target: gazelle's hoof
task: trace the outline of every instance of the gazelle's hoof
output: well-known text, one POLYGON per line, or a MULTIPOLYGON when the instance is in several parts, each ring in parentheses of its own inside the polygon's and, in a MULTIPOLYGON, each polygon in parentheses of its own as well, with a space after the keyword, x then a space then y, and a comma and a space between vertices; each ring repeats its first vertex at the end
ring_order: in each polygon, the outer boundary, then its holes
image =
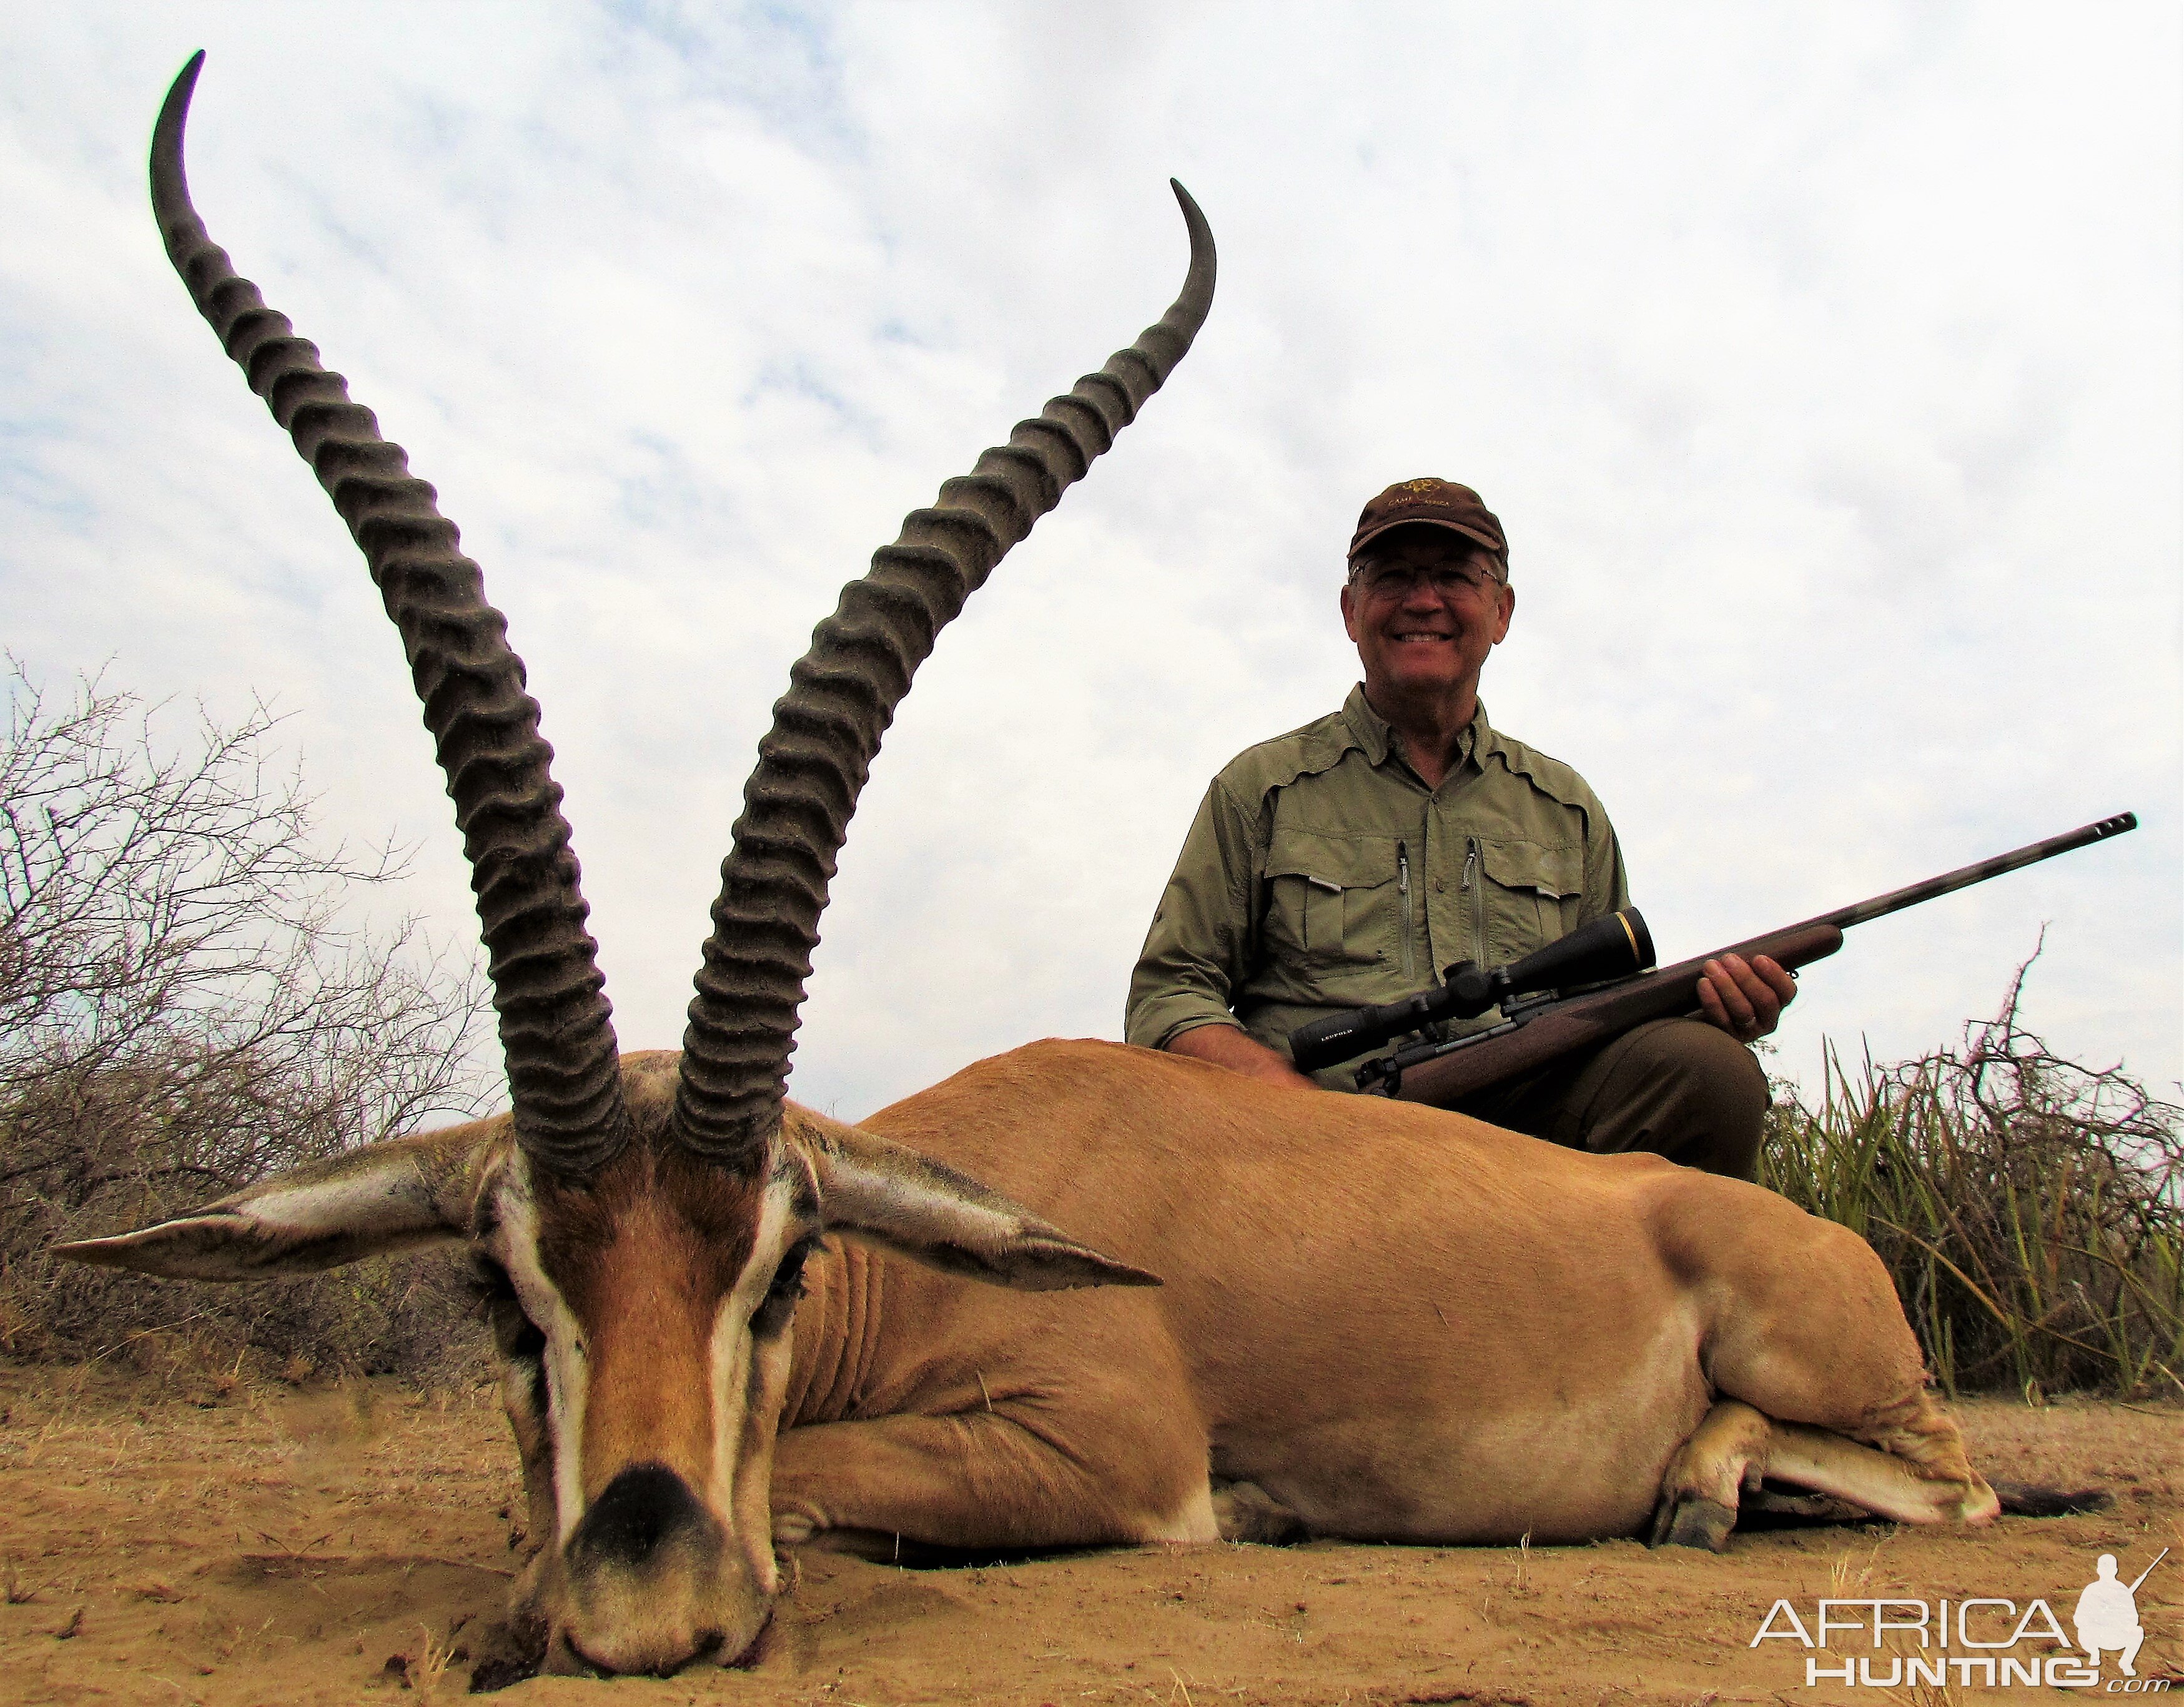
POLYGON ((1225 1483, 1215 1488, 1211 1499, 1219 1537, 1223 1542, 1285 1545, 1308 1538, 1306 1528, 1301 1517, 1254 1483, 1240 1481, 1225 1483))
POLYGON ((1650 1544, 1653 1546, 1671 1545, 1700 1548, 1717 1554, 1725 1552, 1738 1515, 1736 1508, 1702 1496, 1686 1495, 1673 1502, 1664 1501, 1657 1508, 1650 1544))

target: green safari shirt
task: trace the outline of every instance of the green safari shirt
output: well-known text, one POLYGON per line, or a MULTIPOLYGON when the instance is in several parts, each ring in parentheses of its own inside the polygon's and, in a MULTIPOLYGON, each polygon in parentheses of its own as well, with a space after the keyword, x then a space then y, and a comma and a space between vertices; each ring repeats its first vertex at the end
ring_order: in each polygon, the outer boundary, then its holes
MULTIPOLYGON (((1628 904, 1626 876, 1613 830, 1598 799, 1575 770, 1494 731, 1481 703, 1440 787, 1429 790, 1403 759, 1390 727, 1371 709, 1360 685, 1336 714, 1244 751, 1214 778, 1192 824, 1132 977, 1124 1027, 1128 1042, 1156 1048, 1197 1025, 1239 1023, 1254 1039, 1285 1053, 1289 1031, 1338 1009, 1390 1001, 1431 986, 1456 961, 1502 965, 1628 904)), ((1316 1075, 1329 1088, 1354 1090, 1353 1062, 1316 1075)), ((1449 1026, 1451 1033, 1495 1023, 1492 1014, 1449 1026)))

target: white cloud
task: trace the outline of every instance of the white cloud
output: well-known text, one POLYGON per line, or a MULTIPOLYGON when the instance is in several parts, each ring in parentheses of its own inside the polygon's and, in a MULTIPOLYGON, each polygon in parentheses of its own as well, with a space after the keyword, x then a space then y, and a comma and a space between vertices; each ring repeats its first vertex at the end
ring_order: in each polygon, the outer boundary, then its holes
POLYGON ((467 930, 468 892, 393 635, 339 524, 167 272, 143 203, 142 147, 164 83, 194 47, 211 49, 191 131, 192 186, 214 236, 355 386, 462 524, 544 702, 626 1043, 672 1044, 749 755, 810 626, 909 509, 1161 310, 1184 263, 1168 175, 1197 193, 1223 245, 1222 291, 1201 342, 1162 396, 944 636, 879 758, 827 915, 794 1090, 852 1115, 1034 1034, 1116 1034, 1128 964, 1205 778, 1237 748, 1334 706, 1354 673, 1333 609, 1341 546, 1367 494, 1427 470, 1477 483, 1511 527, 1523 608, 1486 694, 1505 728, 1580 765, 1612 806, 1663 954, 1685 954, 2129 806, 2147 820, 2137 836, 1865 930, 1808 979, 1783 1058, 1810 1080, 1823 1031, 1885 1056, 1937 1042, 1992 1003, 2044 920, 2053 923, 2027 1009, 2066 1051, 2179 1078, 2179 34, 2174 8, 1928 8, 1213 6, 422 8, 162 5, 17 19, 0 83, 0 327, 10 428, 0 448, 0 583, 9 644, 52 675, 114 655, 114 680, 237 706, 254 689, 285 703, 337 825, 424 842, 410 903, 467 930))

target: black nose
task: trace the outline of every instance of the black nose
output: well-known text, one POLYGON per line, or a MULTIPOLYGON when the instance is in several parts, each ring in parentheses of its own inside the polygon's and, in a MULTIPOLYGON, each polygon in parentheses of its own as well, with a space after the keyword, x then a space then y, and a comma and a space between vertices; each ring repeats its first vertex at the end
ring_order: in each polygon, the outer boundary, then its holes
POLYGON ((630 1567, 644 1565, 666 1543, 681 1537, 694 1537, 718 1526, 682 1478, 665 1465, 649 1464, 627 1468, 617 1475, 588 1510, 571 1538, 566 1552, 571 1564, 581 1567, 598 1562, 630 1567))

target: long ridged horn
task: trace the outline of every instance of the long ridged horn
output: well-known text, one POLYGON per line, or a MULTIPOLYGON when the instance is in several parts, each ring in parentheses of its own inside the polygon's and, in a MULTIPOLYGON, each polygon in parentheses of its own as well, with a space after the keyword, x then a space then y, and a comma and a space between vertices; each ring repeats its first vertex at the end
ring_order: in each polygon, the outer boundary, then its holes
POLYGON ((204 57, 200 51, 174 81, 156 125, 149 165, 153 202, 170 258, 201 312, 326 489, 363 553, 402 640, 465 842, 520 1143, 529 1154, 561 1173, 582 1175, 598 1168, 627 1140, 616 1045, 559 789, 521 659, 508 644, 504 615, 485 603, 479 567, 460 551, 458 530, 437 511, 433 487, 409 474, 405 453, 382 437, 372 412, 350 401, 344 378, 320 367, 315 346, 299 337, 210 239, 188 198, 182 145, 189 101, 204 57))
POLYGON ((845 587, 836 612, 819 625, 764 737, 727 859, 685 1036, 676 1112, 676 1135, 690 1149, 730 1167, 754 1167, 778 1120, 787 1070, 821 915, 852 813, 884 731, 941 628, 1155 392, 1188 350, 1209 309, 1217 275, 1213 239, 1195 201, 1171 181, 1188 228, 1192 257, 1182 292, 1161 320, 1011 433, 1007 445, 984 451, 971 475, 946 481, 933 508, 911 512, 897 542, 877 552, 869 574, 845 587))

